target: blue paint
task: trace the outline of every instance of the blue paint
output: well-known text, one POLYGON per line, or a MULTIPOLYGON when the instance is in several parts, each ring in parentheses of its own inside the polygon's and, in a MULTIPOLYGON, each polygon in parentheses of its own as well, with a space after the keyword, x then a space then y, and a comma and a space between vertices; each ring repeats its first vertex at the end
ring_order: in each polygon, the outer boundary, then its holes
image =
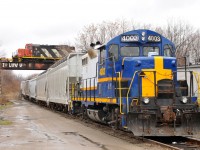
POLYGON ((197 102, 197 97, 191 97, 192 102, 197 102))
MULTIPOLYGON (((150 30, 134 30, 122 34, 111 39, 105 46, 106 53, 106 57, 102 64, 99 59, 98 68, 98 79, 105 78, 111 78, 116 79, 117 75, 117 72, 120 72, 122 79, 127 81, 129 87, 131 83, 131 79, 136 71, 140 71, 143 69, 154 69, 155 67, 154 60, 154 56, 150 57, 144 56, 143 51, 144 47, 154 47, 159 48, 159 56, 163 56, 164 60, 164 69, 168 69, 173 71, 177 70, 175 54, 175 47, 173 43, 158 33, 150 30), (125 46, 139 47, 139 56, 131 57, 121 57, 120 49, 125 46), (118 59, 114 62, 109 59, 109 49, 112 44, 119 46, 118 47, 115 52, 118 52, 118 59), (165 45, 169 45, 173 48, 169 50, 172 51, 172 57, 164 57, 164 47, 165 45), (105 67, 105 74, 100 76, 100 69, 105 67)), ((117 104, 120 105, 120 101, 119 97, 116 97, 116 93, 115 88, 116 83, 113 79, 113 83, 112 81, 98 83, 97 90, 95 90, 95 97, 102 98, 117 98, 117 104)), ((128 104, 130 105, 132 98, 139 98, 139 86, 140 84, 140 91, 142 91, 141 82, 139 83, 138 78, 139 74, 137 74, 132 84, 129 95, 128 104)), ((126 96, 121 98, 122 100, 123 106, 122 110, 124 114, 122 117, 122 121, 121 123, 123 127, 127 125, 126 119, 127 109, 127 101, 126 96)), ((82 101, 82 104, 87 105, 85 106, 91 105, 95 105, 95 103, 87 102, 82 101)), ((87 91, 87 97, 94 96, 93 91, 87 91)), ((83 95, 86 96, 86 91, 83 91, 83 95)), ((175 79, 176 81, 176 76, 175 79)))

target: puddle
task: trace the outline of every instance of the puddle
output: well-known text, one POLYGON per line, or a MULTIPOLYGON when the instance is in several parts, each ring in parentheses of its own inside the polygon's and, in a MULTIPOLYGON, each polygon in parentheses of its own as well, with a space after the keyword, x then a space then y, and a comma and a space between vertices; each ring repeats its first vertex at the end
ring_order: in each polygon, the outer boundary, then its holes
MULTIPOLYGON (((24 129, 31 131, 29 132, 32 132, 32 134, 35 134, 33 135, 41 138, 45 140, 46 142, 46 140, 50 140, 55 143, 59 142, 60 143, 66 143, 57 137, 53 135, 52 135, 40 130, 39 129, 35 124, 31 124, 31 126, 27 128, 24 129)), ((35 142, 42 142, 44 141, 38 140, 35 142)), ((33 141, 28 141, 31 142, 33 141)))
POLYGON ((12 147, 17 146, 15 144, 11 143, 1 143, 0 147, 12 147))
POLYGON ((35 140, 31 141, 27 141, 30 143, 35 143, 36 142, 43 143, 44 141, 39 140, 33 141, 35 140))
POLYGON ((22 121, 23 120, 33 120, 28 116, 18 116, 14 118, 18 119, 22 121))
POLYGON ((25 129, 30 131, 34 131, 34 129, 30 128, 25 128, 25 129))
MULTIPOLYGON (((83 139, 89 142, 90 143, 91 143, 104 150, 109 150, 104 146, 106 145, 103 145, 90 139, 87 137, 80 134, 76 132, 62 132, 66 135, 69 135, 81 137, 83 139)), ((83 146, 87 146, 84 144, 83 144, 79 143, 83 146)))
POLYGON ((80 135, 76 132, 62 132, 66 135, 80 135))
POLYGON ((49 140, 56 140, 56 138, 49 135, 50 134, 45 133, 44 134, 47 138, 49 140))

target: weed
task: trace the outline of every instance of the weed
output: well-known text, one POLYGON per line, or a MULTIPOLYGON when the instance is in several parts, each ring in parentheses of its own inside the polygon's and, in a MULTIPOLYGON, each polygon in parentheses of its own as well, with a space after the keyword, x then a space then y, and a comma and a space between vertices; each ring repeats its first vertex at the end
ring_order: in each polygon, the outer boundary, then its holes
POLYGON ((0 125, 11 125, 13 123, 11 121, 7 120, 0 120, 0 125))

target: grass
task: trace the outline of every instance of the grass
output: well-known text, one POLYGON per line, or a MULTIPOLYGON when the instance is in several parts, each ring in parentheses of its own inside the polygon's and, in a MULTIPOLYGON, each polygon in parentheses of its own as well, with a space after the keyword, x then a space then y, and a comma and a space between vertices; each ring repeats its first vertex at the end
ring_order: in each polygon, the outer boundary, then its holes
POLYGON ((0 105, 0 110, 2 110, 6 108, 6 105, 0 105))
POLYGON ((1 95, 0 98, 0 105, 3 105, 8 102, 8 99, 4 96, 1 95))
POLYGON ((0 125, 11 125, 13 123, 11 121, 7 120, 0 120, 0 125))
POLYGON ((0 110, 2 110, 6 108, 11 105, 12 105, 12 102, 8 101, 9 100, 5 97, 3 96, 1 97, 0 98, 0 110))
POLYGON ((0 103, 0 110, 2 110, 10 106, 11 104, 12 106, 12 102, 8 102, 2 105, 0 103))
MULTIPOLYGON (((12 105, 12 102, 8 101, 6 97, 2 96, 0 98, 0 111, 5 109, 11 105, 12 105)), ((12 123, 12 122, 8 120, 4 120, 4 119, 0 117, 0 125, 11 125, 12 123)))

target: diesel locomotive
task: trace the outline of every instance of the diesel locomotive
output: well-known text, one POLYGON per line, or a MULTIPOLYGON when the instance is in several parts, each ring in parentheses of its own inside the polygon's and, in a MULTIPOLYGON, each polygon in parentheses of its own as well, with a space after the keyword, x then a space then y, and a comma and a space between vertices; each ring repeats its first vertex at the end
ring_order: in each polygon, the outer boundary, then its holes
POLYGON ((199 119, 199 110, 196 96, 193 91, 193 75, 190 71, 190 80, 179 80, 177 76, 177 60, 175 56, 175 47, 172 42, 158 33, 150 30, 134 30, 118 35, 105 44, 98 42, 95 44, 91 44, 91 49, 84 53, 71 53, 62 60, 59 61, 46 71, 33 79, 27 81, 23 81, 21 85, 22 95, 25 97, 52 108, 63 110, 75 114, 82 114, 83 117, 88 117, 97 122, 108 124, 114 128, 120 129, 133 132, 137 136, 174 136, 193 135, 198 133, 199 119))

